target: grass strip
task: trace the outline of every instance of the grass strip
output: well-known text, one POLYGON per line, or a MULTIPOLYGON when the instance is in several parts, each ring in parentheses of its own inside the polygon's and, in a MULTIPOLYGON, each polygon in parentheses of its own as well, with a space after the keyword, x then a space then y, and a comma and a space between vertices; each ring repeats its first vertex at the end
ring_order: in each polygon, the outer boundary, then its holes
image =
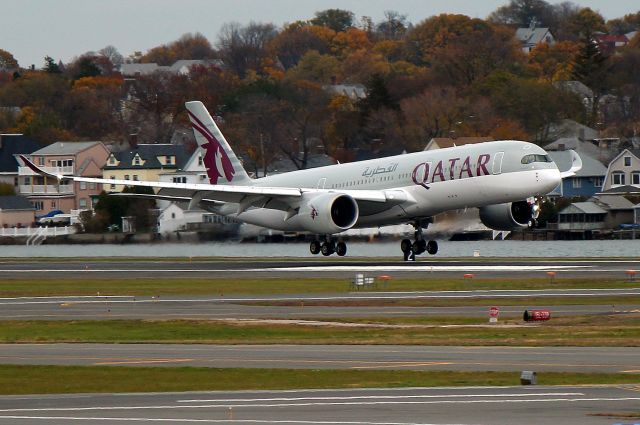
MULTIPOLYGON (((179 368, 100 366, 56 366, 0 365, 0 395, 81 393, 158 392, 255 390, 318 389, 343 388, 425 387, 440 386, 492 386, 519 385, 519 372, 464 372, 442 371, 374 371, 336 370, 258 369, 232 368, 228 369, 187 367, 179 368)), ((537 382, 542 385, 621 384, 636 384, 640 382, 640 375, 620 374, 539 373, 537 382)))
MULTIPOLYGON (((0 283, 0 297, 40 296, 120 295, 143 296, 182 295, 252 295, 348 293, 350 289, 351 276, 343 278, 309 278, 291 279, 275 278, 245 279, 231 278, 209 279, 198 278, 108 279, 85 278, 75 279, 68 278, 20 279, 3 279, 0 283)), ((631 282, 619 279, 556 278, 553 282, 546 278, 503 278, 485 279, 477 278, 471 281, 462 277, 444 279, 426 274, 420 279, 394 279, 386 286, 381 285, 371 291, 430 291, 544 289, 631 288, 638 286, 638 282, 631 282)))
POLYGON ((382 344, 455 346, 459 345, 476 346, 640 346, 640 326, 634 321, 627 323, 615 316, 608 322, 554 325, 550 322, 544 324, 515 327, 494 326, 478 327, 465 326, 452 328, 433 326, 398 328, 326 326, 315 326, 292 324, 258 324, 243 322, 199 321, 180 320, 164 321, 129 320, 85 321, 0 321, 0 343, 199 343, 222 344, 382 344))

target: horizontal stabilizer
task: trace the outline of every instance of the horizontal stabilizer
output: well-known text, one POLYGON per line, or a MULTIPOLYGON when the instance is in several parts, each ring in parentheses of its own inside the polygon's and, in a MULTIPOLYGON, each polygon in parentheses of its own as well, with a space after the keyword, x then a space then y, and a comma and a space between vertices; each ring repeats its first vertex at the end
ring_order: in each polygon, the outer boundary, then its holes
POLYGON ((562 179, 574 176, 576 172, 582 169, 582 161, 580 157, 576 151, 570 149, 571 157, 571 168, 568 170, 560 173, 562 179))

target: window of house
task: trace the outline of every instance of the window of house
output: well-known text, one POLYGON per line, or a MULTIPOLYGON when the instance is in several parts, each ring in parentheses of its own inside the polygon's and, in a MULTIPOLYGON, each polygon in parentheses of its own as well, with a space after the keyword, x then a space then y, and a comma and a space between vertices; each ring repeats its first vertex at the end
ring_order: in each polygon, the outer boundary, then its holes
POLYGON ((35 209, 39 211, 44 209, 43 201, 33 201, 32 203, 35 209))
POLYGON ((56 208, 56 201, 51 201, 51 208, 56 208))
POLYGON ((174 159, 173 156, 166 156, 166 164, 170 165, 173 164, 174 161, 172 160, 174 159))
POLYGON ((581 178, 573 178, 572 181, 572 187, 575 188, 581 188, 582 186, 582 182, 581 178))
POLYGON ((173 219, 177 218, 176 217, 175 213, 171 213, 171 218, 173 219))
POLYGON ((198 157, 198 166, 202 166, 203 164, 203 158, 201 154, 198 157))
POLYGON ((139 156, 137 154, 134 158, 133 163, 133 165, 137 165, 137 166, 141 164, 141 161, 139 156))
MULTIPOLYGON (((114 184, 109 185, 111 186, 111 189, 115 189, 116 187, 116 185, 114 184)), ((111 181, 112 180, 115 180, 115 176, 110 176, 111 181)))
POLYGON ((624 185, 625 183, 625 174, 620 172, 616 172, 612 174, 613 181, 613 185, 624 185))
POLYGON ((38 163, 40 166, 44 166, 45 164, 45 158, 43 157, 39 157, 38 163))
POLYGON ((133 175, 133 179, 134 181, 138 181, 138 175, 133 175))
POLYGON ((631 157, 629 156, 625 156, 624 159, 624 166, 631 166, 631 157))
POLYGON ((603 178, 601 177, 594 177, 593 180, 593 185, 596 187, 601 187, 603 184, 603 178))
POLYGON ((90 182, 89 185, 89 189, 96 189, 96 183, 94 182, 90 182))
POLYGON ((125 175, 124 178, 126 180, 130 180, 130 176, 129 175, 125 175))
POLYGON ((81 181, 80 184, 80 190, 86 190, 87 188, 87 183, 83 181, 81 181))
POLYGON ((633 172, 631 176, 631 183, 634 185, 640 185, 640 172, 633 172))
POLYGON ((79 200, 79 208, 82 209, 86 209, 87 207, 87 199, 82 198, 82 199, 79 200))

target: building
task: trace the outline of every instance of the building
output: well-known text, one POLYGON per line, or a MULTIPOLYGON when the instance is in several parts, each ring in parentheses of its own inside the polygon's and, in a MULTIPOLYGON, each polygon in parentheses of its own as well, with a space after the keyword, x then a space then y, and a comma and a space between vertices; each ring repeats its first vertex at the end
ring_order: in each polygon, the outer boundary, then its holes
POLYGON ((19 164, 16 155, 23 154, 30 154, 41 147, 38 143, 27 137, 20 134, 0 134, 0 183, 11 184, 14 188, 16 193, 19 192, 19 185, 18 172, 19 164))
POLYGON ((610 161, 607 171, 602 189, 604 192, 625 186, 631 186, 635 188, 640 188, 640 151, 633 149, 625 149, 610 161))
POLYGON ((21 196, 0 196, 0 227, 4 228, 13 227, 31 227, 35 222, 35 208, 29 200, 21 196))
POLYGON ((439 137, 433 138, 429 141, 424 149, 426 151, 470 144, 482 143, 494 140, 491 136, 475 136, 473 137, 459 137, 455 138, 443 137, 439 137))
POLYGON ((330 85, 323 85, 323 90, 333 96, 344 96, 348 98, 353 101, 356 101, 364 99, 367 97, 367 93, 365 85, 360 84, 332 84, 330 85))
MULTIPOLYGON (((36 215, 44 214, 57 209, 69 214, 72 209, 92 209, 102 189, 99 184, 80 182, 61 182, 34 173, 29 167, 20 166, 18 170, 19 186, 19 193, 29 199, 36 209, 36 215)), ((92 142, 57 142, 33 152, 29 156, 31 161, 48 172, 56 174, 66 174, 87 177, 102 177, 102 169, 110 152, 101 142, 95 141, 92 142)))
MULTIPOLYGON (((105 179, 120 180, 145 181, 160 181, 160 174, 172 173, 183 167, 189 158, 184 146, 180 145, 164 144, 139 144, 134 148, 126 151, 110 153, 103 167, 102 174, 105 179)), ((120 192, 124 189, 123 185, 106 185, 105 190, 109 192, 120 192)))
POLYGON ((133 78, 152 74, 156 72, 166 72, 174 74, 189 75, 193 66, 214 67, 214 68, 221 69, 223 65, 222 61, 215 59, 212 60, 179 60, 170 66, 163 66, 156 63, 125 63, 120 66, 120 73, 126 78, 133 78))
MULTIPOLYGON (((582 169, 577 172, 575 176, 563 179, 561 184, 548 195, 551 196, 557 196, 570 198, 579 196, 584 197, 590 197, 601 191, 607 169, 602 163, 583 152, 579 152, 583 164, 582 169)), ((570 151, 548 151, 549 155, 561 171, 565 171, 570 169, 572 164, 570 151)))
POLYGON ((561 231, 576 232, 591 232, 618 229, 621 225, 634 223, 636 210, 635 205, 623 196, 619 195, 605 194, 599 194, 591 198, 586 202, 579 202, 573 203, 558 213, 558 217, 557 230, 561 231))
POLYGON ((528 53, 539 44, 544 43, 551 44, 555 44, 555 39, 549 28, 537 27, 535 19, 531 21, 530 27, 524 28, 517 28, 515 36, 521 43, 523 52, 528 53))

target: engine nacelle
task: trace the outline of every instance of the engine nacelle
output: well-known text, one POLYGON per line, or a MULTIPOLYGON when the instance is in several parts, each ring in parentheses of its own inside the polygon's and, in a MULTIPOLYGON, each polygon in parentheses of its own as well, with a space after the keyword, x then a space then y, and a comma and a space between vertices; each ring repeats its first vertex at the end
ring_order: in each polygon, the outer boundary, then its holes
POLYGON ((313 194, 307 199, 303 198, 297 217, 301 225, 308 231, 318 234, 332 234, 341 232, 349 229, 354 226, 359 216, 359 209, 355 200, 351 196, 344 194, 332 193, 313 194))
POLYGON ((535 207, 527 201, 518 201, 518 202, 499 204, 486 206, 479 208, 480 218, 483 224, 488 227, 495 230, 508 231, 520 228, 532 227, 535 222, 535 207))

